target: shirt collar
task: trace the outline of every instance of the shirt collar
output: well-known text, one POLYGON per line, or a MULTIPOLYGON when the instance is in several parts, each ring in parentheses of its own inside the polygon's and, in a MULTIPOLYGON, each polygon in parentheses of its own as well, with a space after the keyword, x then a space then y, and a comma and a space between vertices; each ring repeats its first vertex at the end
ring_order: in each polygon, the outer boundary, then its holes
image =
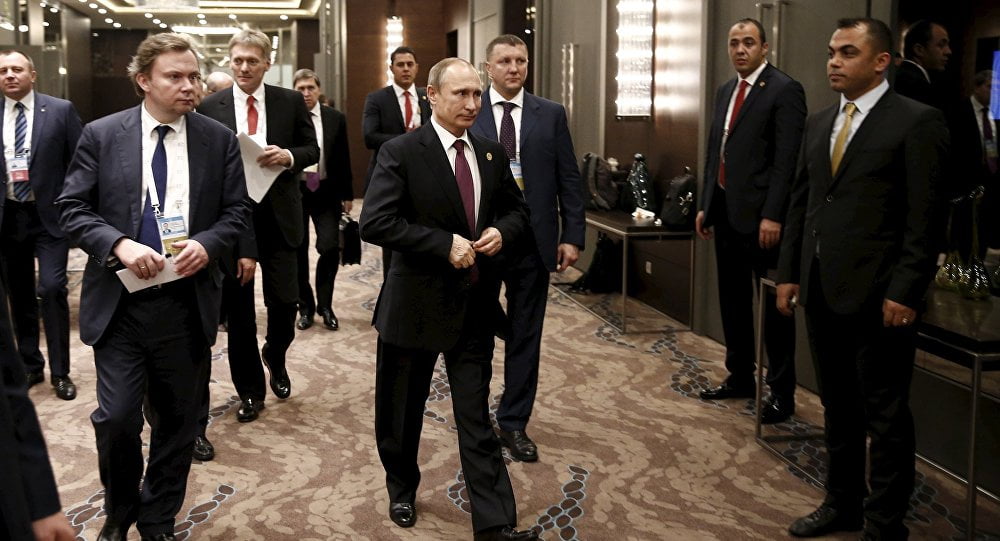
POLYGON ((523 86, 513 98, 509 100, 505 98, 490 84, 489 93, 491 104, 496 105, 508 101, 514 104, 519 108, 523 108, 524 94, 524 90, 523 86))
POLYGON ((924 67, 917 63, 913 61, 905 58, 902 62, 909 63, 918 68, 924 77, 925 80, 929 83, 931 82, 930 77, 928 71, 924 67))
POLYGON ((431 123, 441 143, 446 151, 453 146, 454 142, 459 139, 463 140, 467 146, 471 147, 471 142, 468 136, 468 131, 466 130, 461 137, 457 137, 439 124, 433 115, 431 118, 431 123))
MULTIPOLYGON (((141 106, 141 114, 142 132, 144 137, 149 137, 156 127, 163 124, 155 119, 148 111, 144 102, 141 106)), ((170 126, 174 132, 181 136, 183 135, 186 124, 186 115, 181 115, 178 119, 165 125, 170 126)))
MULTIPOLYGON (((264 102, 265 96, 265 86, 262 82, 252 94, 255 99, 255 102, 260 103, 264 102)), ((245 93, 236 83, 233 86, 234 97, 244 102, 247 101, 247 98, 250 94, 245 93)))
POLYGON ((839 111, 843 111, 846 104, 850 102, 855 104, 856 108, 856 112, 863 115, 868 113, 878 102, 889 89, 889 83, 883 78, 881 83, 861 96, 854 100, 848 100, 842 93, 840 100, 840 107, 839 111))
POLYGON ((321 108, 319 101, 317 101, 313 108, 310 111, 311 114, 316 116, 320 116, 321 108))
POLYGON ((409 91, 412 97, 416 97, 416 89, 415 85, 411 84, 411 85, 408 89, 404 89, 400 86, 394 82, 390 85, 393 87, 396 97, 399 98, 402 96, 404 91, 409 91))
POLYGON ((738 75, 738 80, 744 80, 748 83, 749 87, 753 87, 761 74, 768 64, 766 60, 748 76, 745 78, 743 78, 738 75))
POLYGON ((975 95, 971 95, 970 100, 975 112, 978 113, 985 107, 989 112, 989 106, 981 103, 979 101, 975 95))
POLYGON ((13 112, 15 104, 19 102, 23 104, 26 112, 33 110, 34 106, 34 92, 33 90, 28 93, 20 100, 14 100, 10 98, 5 97, 6 109, 13 112))

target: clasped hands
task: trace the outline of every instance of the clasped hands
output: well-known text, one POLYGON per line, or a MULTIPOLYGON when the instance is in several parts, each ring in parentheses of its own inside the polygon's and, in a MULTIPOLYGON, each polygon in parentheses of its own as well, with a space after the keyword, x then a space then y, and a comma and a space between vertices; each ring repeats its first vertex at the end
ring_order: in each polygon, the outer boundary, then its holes
MULTIPOLYGON (((882 308, 883 316, 883 326, 888 327, 904 327, 916 323, 916 310, 902 304, 888 299, 884 299, 882 308)), ((778 311, 786 316, 791 316, 796 305, 800 289, 799 284, 777 284, 776 303, 778 311)))
POLYGON ((476 253, 492 256, 497 254, 502 247, 503 242, 501 233, 495 227, 489 227, 483 230, 481 237, 477 241, 473 242, 457 234, 453 234, 452 245, 449 254, 449 262, 457 269, 469 268, 475 264, 476 253))
MULTIPOLYGON (((148 246, 124 237, 113 249, 114 255, 140 279, 152 279, 165 268, 166 258, 152 249, 148 246)), ((172 243, 172 247, 181 249, 180 253, 174 258, 174 269, 181 277, 188 277, 195 274, 207 265, 209 258, 204 248, 197 240, 187 239, 172 243)))

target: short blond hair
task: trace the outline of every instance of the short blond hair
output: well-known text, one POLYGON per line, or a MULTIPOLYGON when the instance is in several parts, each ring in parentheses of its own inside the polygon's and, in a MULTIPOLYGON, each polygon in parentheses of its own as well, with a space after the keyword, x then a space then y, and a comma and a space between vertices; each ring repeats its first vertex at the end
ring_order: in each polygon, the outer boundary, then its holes
POLYGON ((141 42, 127 69, 128 76, 133 83, 136 93, 141 97, 145 96, 144 90, 138 85, 137 76, 142 73, 149 77, 151 67, 159 55, 169 52, 183 52, 190 51, 194 53, 195 49, 194 45, 186 35, 177 33, 160 33, 149 36, 141 42))
POLYGON ((442 60, 435 64, 431 69, 428 76, 428 86, 431 86, 439 90, 444 81, 444 75, 449 68, 455 65, 463 65, 468 67, 478 73, 474 65, 463 59, 455 57, 450 57, 442 60))
POLYGON ((231 38, 228 44, 230 52, 235 45, 243 45, 256 47, 261 50, 266 62, 270 63, 270 55, 272 51, 271 41, 266 34, 259 30, 248 28, 242 30, 231 38))

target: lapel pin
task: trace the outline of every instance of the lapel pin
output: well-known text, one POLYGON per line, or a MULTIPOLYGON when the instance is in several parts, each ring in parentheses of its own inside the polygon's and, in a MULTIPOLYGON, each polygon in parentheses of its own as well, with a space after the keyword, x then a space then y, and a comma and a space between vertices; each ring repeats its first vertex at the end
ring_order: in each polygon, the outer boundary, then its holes
POLYGON ((766 82, 764 81, 760 81, 758 84, 759 87, 764 88, 766 86, 766 82))
POLYGON ((486 153, 486 157, 488 161, 492 161, 493 157, 492 158, 492 153, 488 152, 486 153))

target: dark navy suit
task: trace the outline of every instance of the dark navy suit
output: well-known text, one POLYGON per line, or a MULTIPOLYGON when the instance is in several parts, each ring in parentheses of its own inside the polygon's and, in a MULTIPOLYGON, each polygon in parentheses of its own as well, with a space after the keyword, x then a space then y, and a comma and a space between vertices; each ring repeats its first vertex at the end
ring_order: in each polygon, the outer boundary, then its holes
MULTIPOLYGON (((563 106, 524 91, 521 117, 519 153, 524 181, 523 195, 530 210, 531 234, 522 236, 516 246, 502 256, 501 276, 505 284, 509 322, 505 353, 505 389, 497 414, 498 425, 504 431, 525 430, 531 414, 537 389, 541 341, 550 272, 556 271, 558 243, 572 244, 582 249, 585 241, 585 219, 580 174, 563 106)), ((497 127, 501 119, 495 119, 489 91, 483 94, 481 110, 471 130, 474 134, 494 141, 498 139, 497 127)))
MULTIPOLYGON (((0 214, 3 223, 0 235, 0 248, 8 281, 14 328, 17 336, 20 355, 27 372, 41 372, 44 367, 44 359, 39 349, 39 304, 36 297, 41 299, 41 318, 44 323, 51 376, 67 376, 70 370, 69 349, 69 312, 66 270, 69 244, 58 224, 58 211, 53 202, 62 190, 67 168, 82 130, 82 125, 74 106, 68 101, 34 91, 33 119, 30 146, 29 179, 35 202, 21 202, 7 198, 7 174, 0 174, 0 214), (35 287, 35 256, 38 260, 38 283, 35 287)), ((0 105, 0 126, 3 126, 6 104, 4 100, 0 105)), ((0 171, 6 171, 6 158, 0 151, 0 171)), ((5 143, 0 130, 0 150, 5 143)))

